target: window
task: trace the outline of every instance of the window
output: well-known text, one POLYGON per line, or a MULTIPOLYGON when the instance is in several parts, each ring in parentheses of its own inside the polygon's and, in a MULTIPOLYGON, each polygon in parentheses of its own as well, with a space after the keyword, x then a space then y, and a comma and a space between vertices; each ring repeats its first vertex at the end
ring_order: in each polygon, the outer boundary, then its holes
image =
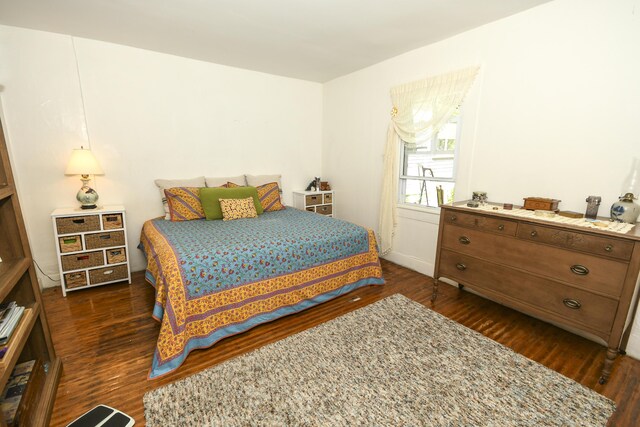
POLYGON ((440 203, 452 202, 454 197, 457 148, 459 144, 460 116, 458 109, 451 118, 431 140, 413 147, 402 144, 399 186, 399 203, 424 207, 437 207, 439 202, 438 193, 442 192, 440 203))

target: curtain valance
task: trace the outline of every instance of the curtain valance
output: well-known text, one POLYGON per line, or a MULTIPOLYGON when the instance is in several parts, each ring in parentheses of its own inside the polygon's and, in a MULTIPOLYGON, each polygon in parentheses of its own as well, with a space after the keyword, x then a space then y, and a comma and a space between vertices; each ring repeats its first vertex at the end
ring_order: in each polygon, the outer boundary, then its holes
POLYGON ((400 142, 418 145, 429 141, 451 117, 457 108, 461 105, 479 70, 478 66, 453 72, 397 86, 391 89, 391 99, 393 107, 391 111, 391 121, 388 132, 384 158, 383 179, 380 209, 379 233, 381 252, 383 256, 391 250, 396 223, 396 210, 398 187, 398 160, 397 155, 400 142))

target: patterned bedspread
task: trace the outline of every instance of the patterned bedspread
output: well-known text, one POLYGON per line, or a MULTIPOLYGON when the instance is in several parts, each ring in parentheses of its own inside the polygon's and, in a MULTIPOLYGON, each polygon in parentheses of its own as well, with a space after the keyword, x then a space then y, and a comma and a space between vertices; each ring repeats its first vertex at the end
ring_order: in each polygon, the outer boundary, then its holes
POLYGON ((247 330, 254 326, 303 310, 365 285, 384 284, 373 232, 351 223, 291 208, 275 212, 266 212, 257 218, 231 221, 212 221, 200 220, 174 222, 157 219, 145 222, 140 242, 148 261, 146 279, 156 288, 156 299, 153 316, 162 323, 149 377, 154 378, 178 368, 192 349, 209 347, 221 339, 247 330))

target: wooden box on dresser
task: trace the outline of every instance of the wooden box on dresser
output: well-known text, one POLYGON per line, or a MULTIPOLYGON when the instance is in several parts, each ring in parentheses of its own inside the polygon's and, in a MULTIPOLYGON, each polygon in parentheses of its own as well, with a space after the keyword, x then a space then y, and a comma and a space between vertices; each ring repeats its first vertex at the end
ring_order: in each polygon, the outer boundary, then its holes
MULTIPOLYGON (((39 284, 37 279, 18 198, 14 178, 9 161, 8 150, 0 122, 0 298, 2 302, 16 301, 17 305, 25 307, 24 312, 6 345, 6 352, 0 360, 0 389, 4 390, 16 364, 37 359, 44 367, 44 378, 40 377, 28 394, 23 395, 16 417, 18 424, 28 426, 48 426, 55 398, 62 365, 54 350, 42 302, 39 284)), ((0 426, 6 425, 4 417, 0 415, 0 426)))
POLYGON ((125 209, 121 206, 105 206, 105 207, 87 210, 68 208, 54 210, 51 215, 53 223, 63 295, 70 291, 124 281, 131 282, 127 245, 125 209))
POLYGON ((437 296, 438 278, 447 277, 493 300, 573 331, 580 331, 602 339, 608 349, 599 383, 607 381, 617 354, 625 349, 638 299, 633 300, 640 267, 640 232, 637 226, 625 233, 619 233, 548 221, 541 219, 512 216, 506 210, 502 213, 470 208, 464 202, 441 206, 441 212, 435 270, 433 301, 437 296))
POLYGON ((294 207, 298 209, 317 213, 328 216, 334 216, 333 201, 333 191, 293 191, 294 201, 294 207))

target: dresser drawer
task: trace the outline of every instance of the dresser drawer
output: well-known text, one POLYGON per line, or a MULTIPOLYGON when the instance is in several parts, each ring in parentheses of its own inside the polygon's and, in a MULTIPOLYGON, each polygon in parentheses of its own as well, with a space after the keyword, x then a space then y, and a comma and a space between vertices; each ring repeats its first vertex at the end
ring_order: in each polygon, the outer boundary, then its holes
POLYGON ((512 220, 493 217, 488 217, 480 215, 450 211, 445 211, 444 218, 445 223, 455 225, 487 231, 493 232, 504 235, 515 236, 517 228, 517 222, 512 220))
POLYGON ((485 261, 466 255, 443 249, 441 256, 439 275, 453 279, 463 284, 497 293, 506 296, 510 299, 537 313, 541 312, 577 323, 597 332, 606 339, 612 327, 618 304, 617 299, 597 295, 584 290, 565 285, 546 278, 533 276, 525 272, 485 261))
POLYGON ((124 231, 113 231, 109 232, 90 234, 85 235, 85 241, 87 249, 95 249, 99 248, 117 246, 124 245, 125 241, 124 236, 124 231))
POLYGON ((81 236, 79 235, 74 235, 70 236, 59 237, 59 244, 60 252, 63 253, 74 252, 83 250, 81 236))
POLYGON ((314 194, 312 195, 306 195, 305 197, 305 201, 306 205, 318 205, 323 203, 323 198, 322 194, 314 194))
POLYGON ((91 231, 100 231, 100 224, 98 215, 87 215, 85 216, 59 217, 55 219, 57 232, 59 234, 66 234, 91 231))
POLYGON ((69 289, 86 286, 87 282, 86 272, 84 271, 69 273, 64 274, 64 282, 67 289, 69 289))
POLYGON ((118 229, 123 228, 123 218, 121 213, 115 213, 113 214, 103 214, 102 219, 103 229, 106 230, 118 229))
POLYGON ((579 286, 587 290, 600 292, 616 297, 620 295, 626 275, 628 264, 615 260, 602 258, 586 254, 526 241, 511 237, 506 237, 461 227, 448 225, 443 228, 442 244, 444 248, 486 260, 538 274, 549 278, 566 282, 579 286))
POLYGON ((322 205, 316 207, 316 212, 323 215, 331 215, 332 213, 332 205, 322 205))
POLYGON ((62 270, 65 271, 75 270, 93 267, 100 266, 104 264, 104 257, 102 251, 98 251, 94 252, 89 252, 70 255, 65 255, 61 256, 61 260, 62 270))
POLYGON ((332 193, 327 193, 323 195, 323 203, 326 204, 330 204, 333 202, 332 197, 333 196, 332 193))
POLYGON ((128 280, 128 269, 127 265, 118 265, 114 266, 92 270, 89 271, 89 281, 91 285, 108 282, 119 280, 128 280))
POLYGON ((125 262, 127 259, 126 250, 123 246, 122 248, 108 249, 106 252, 107 264, 113 264, 125 262))
POLYGON ((622 260, 630 260, 634 245, 633 242, 602 236, 591 235, 532 224, 525 223, 521 223, 518 229, 517 236, 522 239, 542 243, 546 243, 565 248, 587 252, 594 254, 622 260))

